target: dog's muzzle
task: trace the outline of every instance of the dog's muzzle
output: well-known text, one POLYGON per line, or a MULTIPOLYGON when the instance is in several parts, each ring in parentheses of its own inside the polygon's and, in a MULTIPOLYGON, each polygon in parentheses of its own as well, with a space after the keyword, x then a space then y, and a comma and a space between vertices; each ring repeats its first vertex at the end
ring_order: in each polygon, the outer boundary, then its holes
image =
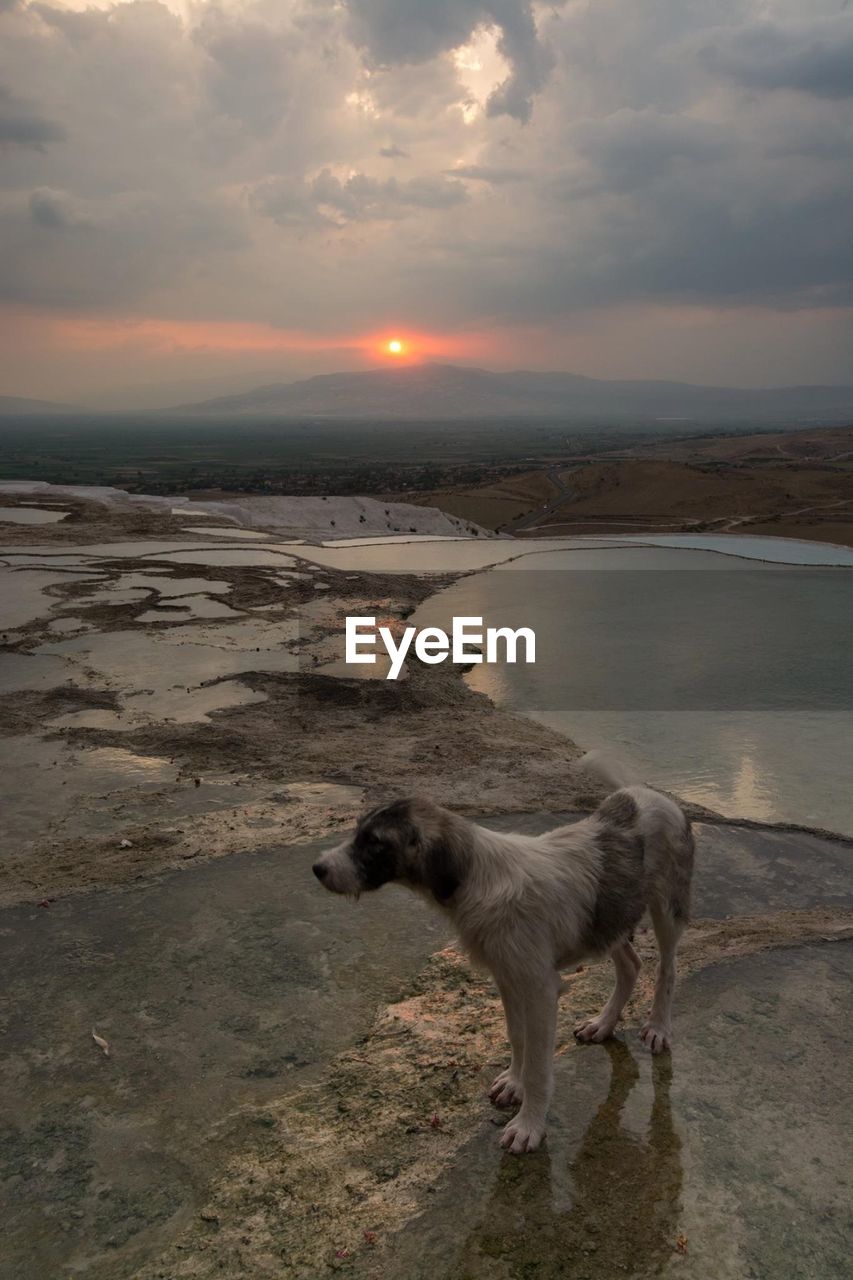
POLYGON ((347 841, 326 852, 317 859, 312 866, 313 873, 318 880, 328 891, 338 894, 354 896, 360 892, 361 888, 351 854, 351 844, 347 841))

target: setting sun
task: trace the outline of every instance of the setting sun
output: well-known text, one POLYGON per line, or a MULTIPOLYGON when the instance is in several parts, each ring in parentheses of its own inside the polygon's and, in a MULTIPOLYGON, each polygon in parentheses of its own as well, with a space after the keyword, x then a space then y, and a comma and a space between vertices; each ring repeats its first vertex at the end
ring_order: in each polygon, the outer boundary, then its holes
POLYGON ((388 353, 392 355, 399 355, 404 354, 404 343, 398 339, 393 339, 388 341, 387 348, 388 353))

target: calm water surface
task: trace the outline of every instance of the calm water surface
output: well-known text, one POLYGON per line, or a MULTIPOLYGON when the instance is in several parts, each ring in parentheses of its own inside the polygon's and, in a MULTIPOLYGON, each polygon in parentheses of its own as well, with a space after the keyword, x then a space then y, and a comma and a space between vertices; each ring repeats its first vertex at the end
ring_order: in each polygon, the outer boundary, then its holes
MULTIPOLYGON (((853 679, 850 674, 849 637, 853 632, 853 576, 844 568, 810 567, 833 559, 836 549, 806 544, 799 569, 675 546, 555 550, 531 555, 463 579, 424 603, 411 620, 416 624, 448 627, 452 616, 482 616, 488 626, 530 626, 537 635, 537 664, 476 666, 466 679, 500 705, 527 715, 573 738, 581 747, 610 749, 651 781, 732 816, 809 824, 853 834, 853 679)), ((766 539, 731 539, 764 554, 766 539)), ((800 548, 786 543, 788 556, 800 548)))

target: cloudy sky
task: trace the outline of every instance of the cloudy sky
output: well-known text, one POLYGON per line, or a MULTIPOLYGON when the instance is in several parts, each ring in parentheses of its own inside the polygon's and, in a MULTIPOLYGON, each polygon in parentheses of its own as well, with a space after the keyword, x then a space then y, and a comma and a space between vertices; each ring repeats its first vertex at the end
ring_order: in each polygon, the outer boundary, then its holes
POLYGON ((741 384, 853 380, 853 0, 394 0, 0 0, 0 392, 107 405, 155 405, 323 371, 377 366, 389 337, 401 337, 413 359, 741 384))

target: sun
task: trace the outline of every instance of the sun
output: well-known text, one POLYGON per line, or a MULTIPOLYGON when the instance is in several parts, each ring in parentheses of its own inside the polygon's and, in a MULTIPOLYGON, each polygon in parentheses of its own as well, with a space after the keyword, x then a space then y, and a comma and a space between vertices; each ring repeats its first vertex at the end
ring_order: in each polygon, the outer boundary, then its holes
POLYGON ((387 344, 387 351, 390 355, 397 356, 405 354, 405 345, 402 340, 394 338, 388 341, 387 344))

